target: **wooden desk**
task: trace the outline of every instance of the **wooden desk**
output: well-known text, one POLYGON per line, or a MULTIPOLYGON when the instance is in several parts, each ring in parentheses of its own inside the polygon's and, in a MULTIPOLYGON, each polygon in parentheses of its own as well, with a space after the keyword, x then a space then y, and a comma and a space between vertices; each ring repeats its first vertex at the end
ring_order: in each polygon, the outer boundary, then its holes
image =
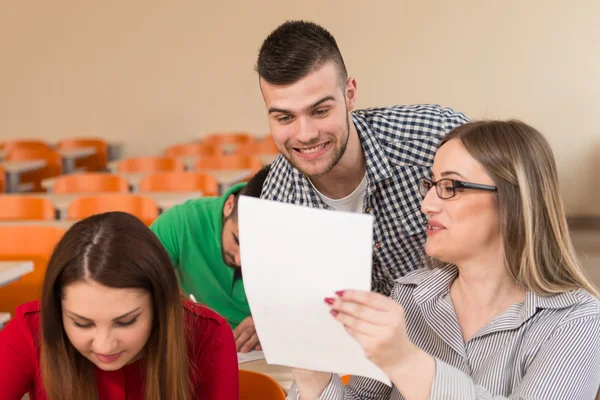
POLYGON ((59 150, 59 154, 61 155, 62 159, 62 174, 68 174, 74 172, 76 168, 76 160, 90 156, 96 154, 96 149, 93 147, 84 147, 80 148, 68 149, 63 149, 59 150))
POLYGON ((0 261, 0 287, 4 286, 18 279, 22 276, 28 273, 33 272, 34 267, 32 261, 0 261))
POLYGON ((70 228, 77 221, 59 220, 11 220, 9 221, 5 220, 0 221, 0 226, 47 226, 59 228, 66 230, 70 228))
POLYGON ((269 154, 261 154, 256 156, 261 162, 265 166, 272 163, 280 154, 281 153, 273 153, 269 154))
MULTIPOLYGON (((221 193, 224 193, 228 188, 234 184, 250 177, 251 171, 246 169, 236 170, 210 170, 197 170, 197 172, 206 173, 215 177, 219 185, 221 193)), ((132 192, 138 192, 138 188, 141 180, 150 173, 143 172, 141 173, 116 173, 114 174, 124 178, 132 188, 132 192)), ((56 178, 49 178, 42 181, 42 187, 50 193, 52 190, 56 178)))
MULTIPOLYGON (((135 193, 154 200, 162 212, 171 208, 188 200, 202 197, 203 195, 201 191, 194 191, 190 192, 153 192, 135 193)), ((28 193, 26 194, 20 194, 20 196, 37 197, 42 197, 50 200, 59 213, 59 219, 65 219, 68 207, 73 200, 80 197, 97 196, 110 193, 87 193, 65 194, 50 193, 46 194, 34 193, 28 193)))
POLYGON ((2 329, 5 323, 6 324, 10 319, 10 314, 8 313, 0 313, 0 329, 2 329))
POLYGON ((20 191, 20 174, 37 170, 46 166, 47 162, 42 159, 33 159, 35 160, 13 161, 5 161, 1 163, 5 171, 6 179, 6 193, 16 193, 20 191))

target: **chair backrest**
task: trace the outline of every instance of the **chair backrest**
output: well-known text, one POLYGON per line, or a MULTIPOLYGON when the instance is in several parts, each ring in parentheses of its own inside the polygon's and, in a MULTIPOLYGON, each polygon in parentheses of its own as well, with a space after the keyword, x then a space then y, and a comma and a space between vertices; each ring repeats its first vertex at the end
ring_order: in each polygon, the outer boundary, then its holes
POLYGON ((239 380, 240 400, 253 400, 257 399, 264 400, 285 400, 286 396, 285 392, 281 387, 274 379, 267 375, 252 371, 240 370, 239 373, 239 380))
POLYGON ((34 261, 34 271, 7 285, 0 288, 0 311, 9 312, 14 316, 15 307, 23 303, 40 299, 44 277, 47 265, 55 246, 63 235, 65 231, 59 228, 46 226, 28 226, 17 225, 13 226, 0 226, 0 261, 34 261))
POLYGON ((121 160, 118 164, 118 171, 126 173, 151 172, 174 171, 185 171, 185 164, 179 159, 172 157, 139 157, 137 158, 128 158, 121 160))
POLYGON ((103 194, 96 196, 88 196, 75 199, 71 202, 67 210, 67 219, 72 220, 79 220, 97 214, 114 211, 122 211, 133 215, 140 219, 148 226, 158 217, 158 207, 155 201, 140 195, 128 194, 103 194))
POLYGON ((46 165, 44 167, 37 170, 24 173, 20 175, 20 183, 31 183, 34 185, 32 191, 37 192, 41 192, 45 191, 42 186, 42 180, 61 175, 62 169, 62 159, 59 153, 47 148, 39 148, 17 147, 7 153, 6 159, 9 161, 22 161, 27 160, 42 159, 46 161, 46 165))
POLYGON ((118 175, 103 173, 79 173, 77 174, 63 175, 56 178, 52 190, 55 193, 90 193, 113 192, 129 192, 129 185, 126 179, 118 175))
POLYGON ((211 133, 207 135, 202 139, 202 143, 207 144, 213 145, 226 144, 238 144, 240 145, 250 143, 255 141, 255 140, 252 134, 245 132, 224 132, 222 133, 211 133))
POLYGON ((56 216, 53 204, 49 199, 43 198, 14 195, 0 195, 0 220, 54 220, 56 216))
POLYGON ((203 157, 198 160, 195 165, 195 169, 200 171, 209 169, 220 170, 228 170, 249 169, 256 172, 262 168, 262 164, 259 159, 245 155, 234 154, 232 155, 218 155, 207 157, 203 157))
POLYGON ((219 184, 215 178, 207 174, 192 172, 161 172, 163 173, 147 174, 141 181, 138 188, 140 192, 148 192, 165 191, 182 192, 201 191, 204 196, 216 196, 219 192, 219 184))
POLYGON ((96 171, 106 169, 108 157, 108 145, 106 141, 98 138, 70 138, 66 139, 62 139, 57 146, 57 150, 68 149, 76 149, 86 147, 95 147, 96 153, 90 156, 79 159, 75 162, 76 168, 82 168, 88 171, 96 171))
POLYGON ((2 147, 4 151, 9 152, 18 149, 41 150, 52 150, 45 141, 34 139, 26 139, 24 140, 9 140, 4 142, 2 147))
POLYGON ((165 149, 163 153, 164 157, 170 157, 174 158, 181 157, 200 157, 209 156, 215 154, 217 150, 216 146, 202 143, 198 142, 192 142, 194 143, 177 144, 169 147, 165 149))
POLYGON ((348 385, 351 376, 349 375, 344 375, 340 377, 341 380, 344 385, 348 385))
POLYGON ((250 155, 257 154, 276 154, 280 153, 271 135, 269 135, 259 140, 243 145, 238 149, 237 153, 250 155))

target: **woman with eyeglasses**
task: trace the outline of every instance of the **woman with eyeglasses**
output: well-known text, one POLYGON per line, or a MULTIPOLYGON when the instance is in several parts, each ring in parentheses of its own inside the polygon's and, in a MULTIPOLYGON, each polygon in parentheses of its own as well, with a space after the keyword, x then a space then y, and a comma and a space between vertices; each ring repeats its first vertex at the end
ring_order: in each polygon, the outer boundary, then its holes
POLYGON ((332 315, 362 347, 367 357, 390 378, 392 387, 371 379, 353 376, 346 387, 335 374, 294 369, 296 381, 289 394, 290 399, 314 400, 341 399, 387 400, 411 399, 594 399, 600 385, 600 304, 598 291, 584 274, 572 246, 559 189, 555 162, 547 141, 532 127, 518 121, 467 123, 455 129, 444 138, 436 154, 431 177, 421 179, 422 209, 429 221, 425 251, 434 261, 432 266, 419 270, 399 279, 389 298, 370 292, 342 290, 326 300, 332 315))
POLYGON ((15 317, 0 332, 0 399, 21 400, 26 392, 31 400, 116 400, 120 399, 147 400, 238 399, 238 369, 236 349, 232 331, 224 319, 211 310, 183 299, 180 295, 176 277, 165 249, 145 224, 131 215, 119 212, 111 212, 90 217, 75 224, 67 231, 53 252, 46 271, 41 301, 25 304, 17 308, 15 317))

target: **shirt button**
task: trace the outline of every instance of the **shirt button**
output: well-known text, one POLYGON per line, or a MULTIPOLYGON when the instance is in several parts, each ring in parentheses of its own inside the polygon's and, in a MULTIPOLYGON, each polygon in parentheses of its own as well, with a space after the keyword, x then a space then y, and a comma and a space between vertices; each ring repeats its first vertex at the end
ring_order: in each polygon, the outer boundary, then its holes
POLYGON ((370 207, 366 207, 364 210, 365 213, 368 213, 372 210, 371 209, 370 207))
POLYGON ((378 241, 375 245, 376 248, 379 249, 381 248, 381 245, 378 241))

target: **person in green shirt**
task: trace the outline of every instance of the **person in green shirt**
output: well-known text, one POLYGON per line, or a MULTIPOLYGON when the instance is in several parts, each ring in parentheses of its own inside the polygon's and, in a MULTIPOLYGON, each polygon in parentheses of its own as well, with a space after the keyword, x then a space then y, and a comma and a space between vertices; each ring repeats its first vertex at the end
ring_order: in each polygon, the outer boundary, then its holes
POLYGON ((161 214, 150 227, 166 249, 175 268, 182 291, 193 300, 212 309, 224 317, 233 329, 238 351, 244 352, 261 349, 244 289, 241 270, 237 210, 237 205, 240 194, 260 198, 263 183, 268 174, 270 166, 262 169, 246 183, 241 183, 233 186, 220 197, 205 197, 191 200, 170 209, 161 214))

